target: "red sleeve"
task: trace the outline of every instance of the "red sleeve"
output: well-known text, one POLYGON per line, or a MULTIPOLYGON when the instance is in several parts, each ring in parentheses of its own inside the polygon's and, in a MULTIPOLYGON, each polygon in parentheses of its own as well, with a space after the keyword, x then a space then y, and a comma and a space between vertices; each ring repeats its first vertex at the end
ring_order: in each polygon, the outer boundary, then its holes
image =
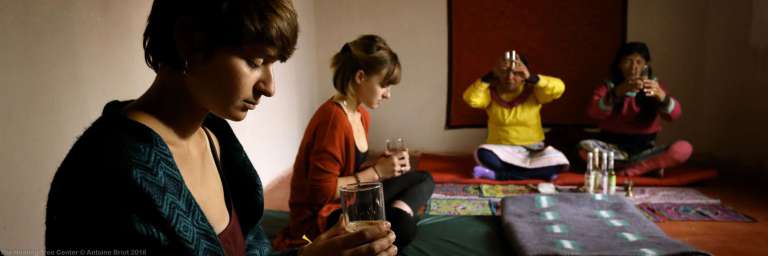
POLYGON ((308 166, 309 195, 312 199, 311 201, 324 204, 333 200, 336 194, 337 180, 340 176, 343 176, 346 161, 344 152, 347 147, 345 138, 345 134, 350 131, 344 114, 337 111, 331 111, 328 115, 318 120, 314 135, 314 141, 310 142, 312 146, 309 153, 308 166))
POLYGON ((612 92, 610 87, 606 84, 600 84, 594 91, 588 107, 587 113, 590 118, 597 120, 602 120, 608 118, 612 114, 613 110, 613 106, 610 93, 612 92))

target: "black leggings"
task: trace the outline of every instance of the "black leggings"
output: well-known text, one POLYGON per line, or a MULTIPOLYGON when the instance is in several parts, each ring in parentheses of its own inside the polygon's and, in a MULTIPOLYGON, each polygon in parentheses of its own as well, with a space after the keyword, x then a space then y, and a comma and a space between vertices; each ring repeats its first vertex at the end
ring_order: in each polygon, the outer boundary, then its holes
MULTIPOLYGON (((408 245, 414 238, 417 230, 415 216, 418 214, 420 207, 425 206, 433 192, 435 185, 431 175, 427 172, 419 171, 412 171, 400 176, 383 181, 383 189, 385 201, 385 212, 386 218, 392 225, 392 229, 395 233, 396 237, 395 245, 400 249, 408 245), (390 206, 396 200, 404 201, 411 209, 414 215, 413 217, 401 209, 390 206)), ((339 209, 331 213, 328 218, 326 230, 336 224, 342 211, 339 209)))
POLYGON ((433 192, 435 185, 431 175, 427 172, 419 171, 411 171, 400 176, 383 181, 384 195, 386 204, 390 204, 396 200, 400 200, 406 203, 413 211, 414 215, 417 214, 420 207, 424 206, 431 196, 433 192))
POLYGON ((493 152, 483 148, 477 149, 477 157, 480 163, 485 167, 495 172, 496 176, 496 180, 512 180, 535 179, 549 180, 563 169, 563 165, 534 168, 529 169, 517 166, 504 162, 493 152))

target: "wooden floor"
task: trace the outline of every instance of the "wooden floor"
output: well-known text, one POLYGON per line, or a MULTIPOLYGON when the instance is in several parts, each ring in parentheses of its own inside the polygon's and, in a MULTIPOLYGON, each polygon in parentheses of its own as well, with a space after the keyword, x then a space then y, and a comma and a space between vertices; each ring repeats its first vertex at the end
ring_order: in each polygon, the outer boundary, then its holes
MULTIPOLYGON (((768 255, 768 184, 761 184, 757 182, 750 182, 759 179, 752 179, 720 177, 718 179, 693 186, 709 196, 721 200, 724 204, 756 219, 758 222, 750 223, 722 222, 667 222, 658 224, 669 236, 689 244, 699 249, 710 252, 714 255, 768 255)), ((279 179, 266 189, 265 208, 287 211, 290 186, 290 175, 279 179)))
POLYGON ((757 220, 757 222, 751 223, 721 222, 667 222, 658 224, 669 236, 716 255, 768 255, 768 185, 742 179, 726 177, 695 186, 699 190, 711 197, 720 199, 723 204, 732 208, 757 220))

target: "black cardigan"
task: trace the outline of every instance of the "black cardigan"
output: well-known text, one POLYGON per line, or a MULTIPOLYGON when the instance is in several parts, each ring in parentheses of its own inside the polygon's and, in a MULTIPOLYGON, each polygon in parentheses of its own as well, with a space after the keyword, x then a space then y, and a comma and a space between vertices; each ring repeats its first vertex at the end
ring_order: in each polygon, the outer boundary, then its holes
MULTIPOLYGON (((129 102, 112 101, 105 106, 102 115, 83 134, 73 146, 54 176, 48 198, 45 241, 47 251, 53 253, 59 250, 122 250, 144 254, 177 255, 224 255, 216 234, 185 185, 168 147, 158 134, 142 124, 127 118, 122 110, 129 102)), ((251 163, 228 123, 222 119, 209 114, 203 125, 217 136, 220 146, 222 170, 234 204, 247 245, 246 251, 248 255, 266 255, 272 253, 270 242, 259 224, 263 214, 263 195, 261 182, 251 163)))

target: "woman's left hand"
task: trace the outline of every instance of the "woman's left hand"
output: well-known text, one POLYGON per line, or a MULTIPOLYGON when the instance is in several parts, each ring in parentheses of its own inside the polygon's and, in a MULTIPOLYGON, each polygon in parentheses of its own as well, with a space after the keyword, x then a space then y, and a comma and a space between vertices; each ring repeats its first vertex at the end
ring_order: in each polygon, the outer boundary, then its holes
POLYGON ((380 174, 382 179, 386 179, 399 176, 407 172, 411 169, 408 150, 404 149, 399 151, 392 152, 386 151, 384 155, 377 162, 377 166, 381 167, 378 170, 382 172, 380 174))
POLYGON ((408 149, 407 148, 401 151, 400 151, 395 154, 395 158, 397 159, 397 163, 399 166, 399 168, 395 168, 396 172, 396 176, 399 176, 411 170, 410 162, 410 158, 408 149))
POLYGON ((665 100, 666 98, 666 93, 660 86, 656 80, 645 79, 644 81, 643 79, 643 91, 647 96, 656 98, 657 100, 661 102, 665 100))
POLYGON ((383 158, 388 160, 384 161, 391 167, 392 171, 392 175, 386 178, 392 177, 396 177, 402 175, 411 170, 411 166, 410 155, 407 148, 400 150, 391 152, 385 150, 383 158))

